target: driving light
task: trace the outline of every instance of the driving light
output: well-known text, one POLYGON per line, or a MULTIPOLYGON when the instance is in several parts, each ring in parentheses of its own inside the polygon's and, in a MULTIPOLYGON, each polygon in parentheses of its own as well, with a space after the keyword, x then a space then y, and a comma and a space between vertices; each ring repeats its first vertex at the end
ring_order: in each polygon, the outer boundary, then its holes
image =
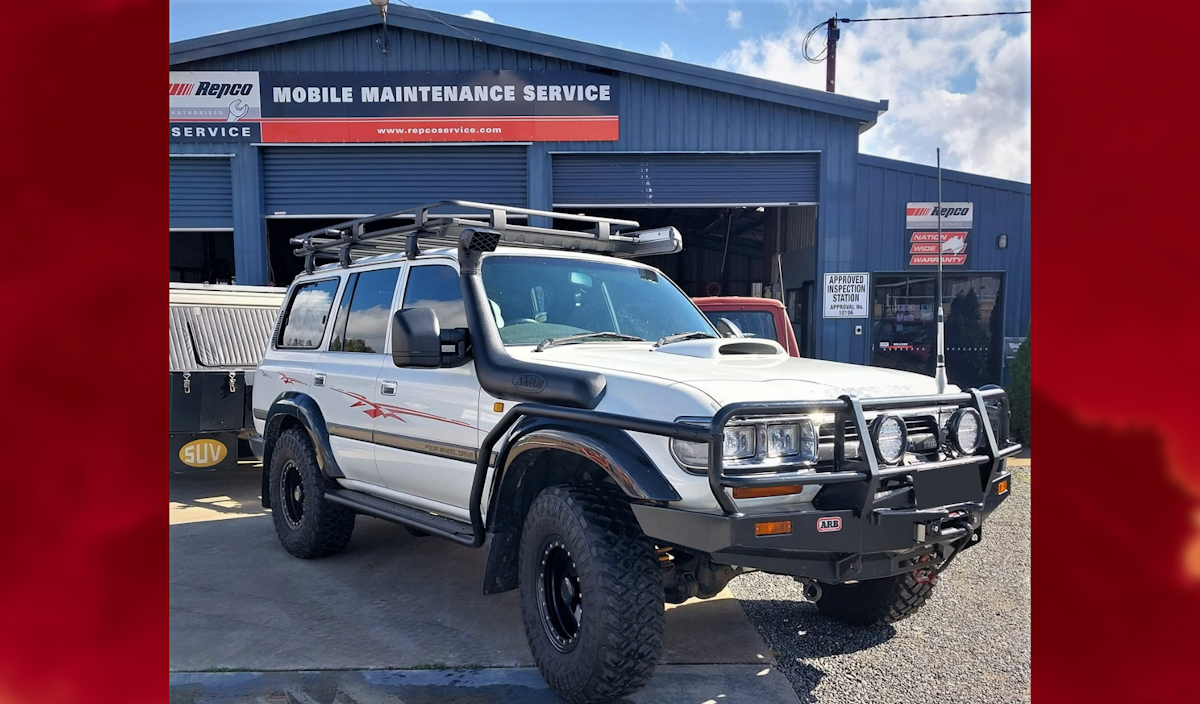
POLYGON ((979 413, 971 408, 962 408, 952 416, 948 425, 949 438, 955 451, 963 455, 970 455, 978 449, 981 438, 981 419, 979 413))
POLYGON ((756 440, 757 430, 755 425, 725 427, 724 433, 723 456, 726 459, 741 459, 753 457, 756 451, 756 440))
POLYGON ((875 419, 870 432, 872 440, 879 460, 887 464, 895 464, 901 460, 907 448, 907 431, 903 420, 897 416, 891 415, 882 415, 875 419))

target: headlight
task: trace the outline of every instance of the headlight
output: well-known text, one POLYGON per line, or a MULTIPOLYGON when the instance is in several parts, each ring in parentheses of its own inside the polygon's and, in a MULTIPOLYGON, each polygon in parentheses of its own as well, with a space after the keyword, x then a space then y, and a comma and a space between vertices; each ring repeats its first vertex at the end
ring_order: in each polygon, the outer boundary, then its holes
POLYGON ((757 427, 752 425, 744 426, 726 426, 724 432, 723 458, 728 459, 743 459, 753 457, 756 453, 756 445, 757 427))
POLYGON ((781 457, 791 457, 800 455, 802 460, 811 461, 815 459, 817 452, 817 440, 814 425, 806 420, 799 423, 791 424, 776 424, 767 426, 767 456, 772 458, 781 457))
POLYGON ((907 448, 907 431, 903 420, 897 416, 889 415, 883 415, 876 418, 871 427, 871 436, 878 458, 886 464, 894 464, 900 461, 904 455, 907 448))
MULTIPOLYGON (((724 431, 723 460, 762 461, 765 466, 773 466, 783 462, 816 462, 818 447, 816 428, 809 419, 799 419, 791 423, 767 422, 726 426, 724 431)), ((679 464, 692 469, 705 469, 708 465, 708 444, 672 439, 670 443, 671 452, 679 464)), ((677 421, 699 425, 708 419, 688 418, 677 421)))
POLYGON ((953 415, 948 425, 949 438, 954 449, 960 454, 969 455, 975 452, 979 447, 981 438, 981 419, 979 413, 972 408, 962 408, 953 415))

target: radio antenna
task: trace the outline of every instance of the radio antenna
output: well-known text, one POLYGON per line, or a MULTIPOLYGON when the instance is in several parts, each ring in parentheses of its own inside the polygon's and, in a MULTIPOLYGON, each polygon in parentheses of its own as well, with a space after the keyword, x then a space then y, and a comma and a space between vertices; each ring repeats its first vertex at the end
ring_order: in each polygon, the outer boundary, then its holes
POLYGON ((941 219, 942 209, 942 185, 940 161, 940 146, 937 150, 937 185, 938 189, 937 218, 938 264, 935 289, 935 293, 937 305, 936 312, 936 361, 935 376, 938 394, 944 393, 947 385, 947 380, 945 362, 945 343, 944 318, 942 302, 943 298, 943 267, 942 258, 943 240, 941 219))

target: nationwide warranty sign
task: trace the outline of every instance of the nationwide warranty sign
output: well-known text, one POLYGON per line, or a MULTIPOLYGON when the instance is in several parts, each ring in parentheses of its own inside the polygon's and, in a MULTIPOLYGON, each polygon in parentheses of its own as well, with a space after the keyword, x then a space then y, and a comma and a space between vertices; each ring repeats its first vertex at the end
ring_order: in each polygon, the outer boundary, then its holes
POLYGON ((615 141, 619 138, 617 78, 583 71, 496 71, 392 72, 288 72, 224 71, 170 72, 170 142, 352 143, 387 142, 615 141))
MULTIPOLYGON (((937 203, 917 203, 911 202, 906 205, 905 243, 907 248, 906 269, 921 269, 937 266, 939 245, 938 228, 939 212, 937 203)), ((940 245, 942 266, 963 269, 969 266, 969 236, 973 225, 973 202, 942 202, 940 211, 941 231, 940 245)))

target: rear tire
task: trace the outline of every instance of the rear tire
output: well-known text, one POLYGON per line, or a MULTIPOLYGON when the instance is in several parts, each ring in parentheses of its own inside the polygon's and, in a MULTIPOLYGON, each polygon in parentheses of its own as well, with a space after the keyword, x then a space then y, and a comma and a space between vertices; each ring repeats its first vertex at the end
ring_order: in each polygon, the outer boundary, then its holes
POLYGON ((524 626, 533 656, 545 680, 561 697, 575 704, 594 704, 626 696, 640 689, 652 676, 662 649, 664 622, 664 592, 660 567, 652 545, 642 532, 623 493, 608 484, 590 483, 544 489, 535 499, 525 520, 520 547, 520 597, 524 626))
POLYGON ((852 584, 823 585, 821 598, 815 603, 819 610, 827 616, 849 625, 864 626, 891 624, 909 617, 922 607, 930 597, 938 579, 936 575, 929 576, 927 581, 919 581, 914 571, 890 577, 870 580, 852 584))
POLYGON ((294 556, 305 559, 328 556, 340 552, 349 543, 355 523, 355 512, 345 507, 328 501, 324 498, 325 490, 332 485, 319 468, 311 442, 306 432, 297 427, 281 433, 273 449, 269 480, 273 520, 278 538, 285 549, 294 556))

